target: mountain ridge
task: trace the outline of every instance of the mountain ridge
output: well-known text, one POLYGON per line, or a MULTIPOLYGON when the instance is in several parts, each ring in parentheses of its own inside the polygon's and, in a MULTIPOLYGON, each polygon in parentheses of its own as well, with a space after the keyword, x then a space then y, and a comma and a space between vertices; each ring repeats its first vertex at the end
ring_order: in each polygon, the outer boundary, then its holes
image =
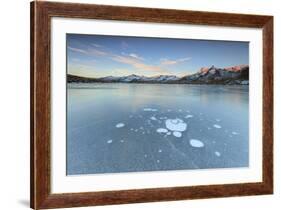
POLYGON ((249 65, 237 65, 233 66, 224 68, 216 68, 215 66, 207 67, 203 67, 196 73, 180 77, 173 75, 159 75, 150 77, 133 74, 126 76, 111 76, 96 78, 92 78, 84 77, 68 74, 67 77, 67 83, 90 83, 94 82, 107 83, 142 83, 177 84, 222 84, 233 85, 237 84, 244 85, 249 85, 249 65))

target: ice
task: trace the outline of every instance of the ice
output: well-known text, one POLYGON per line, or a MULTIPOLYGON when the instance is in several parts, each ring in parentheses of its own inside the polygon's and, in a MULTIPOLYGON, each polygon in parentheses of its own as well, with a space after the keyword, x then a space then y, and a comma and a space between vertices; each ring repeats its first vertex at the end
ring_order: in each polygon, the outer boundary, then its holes
POLYGON ((222 127, 221 126, 217 124, 214 124, 213 127, 218 128, 218 129, 222 127))
POLYGON ((159 133, 167 133, 169 131, 167 129, 163 128, 158 128, 157 131, 159 133))
POLYGON ((144 108, 143 111, 149 111, 154 112, 159 111, 157 109, 149 108, 144 108))
POLYGON ((180 112, 182 112, 182 109, 177 110, 180 112))
POLYGON ((186 130, 187 128, 187 124, 182 120, 178 118, 174 119, 167 119, 165 122, 167 128, 172 131, 178 131, 182 132, 186 130))
POLYGON ((160 153, 163 151, 160 149, 157 151, 160 153))
POLYGON ((155 121, 156 120, 158 119, 154 116, 153 116, 151 117, 150 118, 150 119, 155 121))
POLYGON ((194 116, 192 115, 186 115, 185 117, 186 119, 191 118, 194 116))
POLYGON ((215 153, 216 156, 220 157, 221 155, 221 153, 217 151, 215 153))
POLYGON ((199 148, 204 147, 204 143, 202 141, 195 139, 191 139, 190 141, 190 145, 193 147, 199 148))
POLYGON ((114 141, 110 139, 110 140, 107 141, 108 144, 110 144, 114 141))
POLYGON ((234 135, 238 135, 239 133, 233 131, 232 134, 234 135))
POLYGON ((116 128, 121 128, 125 126, 125 124, 123 123, 118 123, 117 125, 116 123, 116 128))
POLYGON ((175 137, 180 138, 182 135, 182 133, 178 131, 174 131, 173 134, 175 137))

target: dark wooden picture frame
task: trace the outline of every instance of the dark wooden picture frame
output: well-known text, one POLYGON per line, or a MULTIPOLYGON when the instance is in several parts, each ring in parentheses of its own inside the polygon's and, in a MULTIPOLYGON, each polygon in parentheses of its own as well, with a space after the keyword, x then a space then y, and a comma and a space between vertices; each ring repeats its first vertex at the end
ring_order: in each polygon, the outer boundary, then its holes
POLYGON ((86 4, 60 3, 36 1, 31 3, 31 181, 30 190, 31 208, 38 209, 100 205, 179 200, 237 196, 244 196, 266 194, 273 194, 273 16, 268 16, 190 11, 110 6, 106 6, 86 4), (51 122, 51 108, 50 97, 51 99, 50 82, 50 42, 51 26, 50 22, 52 17, 117 20, 149 22, 166 23, 240 27, 257 28, 261 28, 263 35, 263 154, 263 177, 262 182, 237 184, 189 186, 132 190, 111 191, 56 194, 51 194, 51 162, 50 158, 51 150, 50 144, 51 122))

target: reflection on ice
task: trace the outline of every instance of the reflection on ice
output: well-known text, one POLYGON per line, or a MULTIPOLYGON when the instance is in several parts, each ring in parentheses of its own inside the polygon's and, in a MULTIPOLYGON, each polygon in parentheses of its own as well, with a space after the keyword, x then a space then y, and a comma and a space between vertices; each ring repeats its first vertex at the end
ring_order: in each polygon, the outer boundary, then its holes
POLYGON ((157 110, 158 109, 148 108, 144 108, 143 111, 147 111, 156 112, 157 110))

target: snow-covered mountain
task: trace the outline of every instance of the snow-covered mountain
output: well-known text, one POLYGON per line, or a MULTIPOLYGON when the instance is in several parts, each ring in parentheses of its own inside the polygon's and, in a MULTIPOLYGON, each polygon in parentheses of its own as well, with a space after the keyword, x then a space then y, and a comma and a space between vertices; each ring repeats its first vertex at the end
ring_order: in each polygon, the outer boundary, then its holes
POLYGON ((210 68, 206 67, 201 68, 197 73, 191 75, 187 75, 182 77, 178 77, 174 75, 162 75, 150 77, 136 75, 134 74, 120 77, 110 76, 99 78, 89 78, 71 75, 67 77, 69 83, 76 82, 91 82, 114 83, 156 83, 179 84, 240 84, 245 85, 249 84, 248 80, 249 80, 249 65, 239 65, 231 67, 223 68, 218 68, 211 66, 210 68))

